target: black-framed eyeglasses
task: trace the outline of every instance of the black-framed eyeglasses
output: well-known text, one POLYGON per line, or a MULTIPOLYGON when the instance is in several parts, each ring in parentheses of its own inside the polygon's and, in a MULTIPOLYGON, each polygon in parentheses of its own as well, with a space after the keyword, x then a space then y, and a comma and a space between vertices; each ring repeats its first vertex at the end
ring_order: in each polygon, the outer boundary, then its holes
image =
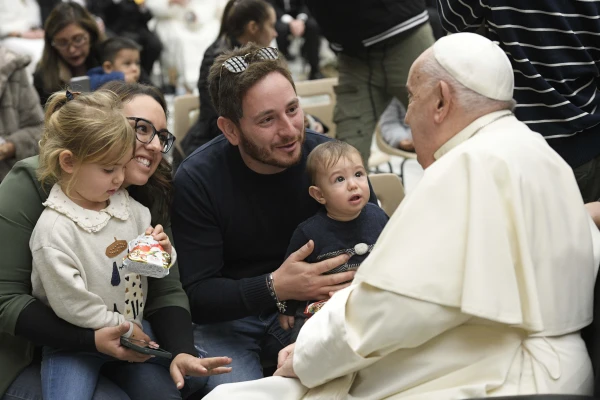
POLYGON ((250 63, 261 61, 277 60, 279 57, 278 49, 273 47, 264 47, 250 53, 248 53, 242 56, 234 56, 227 59, 223 62, 220 72, 218 89, 219 95, 219 103, 222 102, 220 89, 223 70, 223 68, 227 69, 230 73, 238 74, 247 70, 250 63))
POLYGON ((172 147, 176 139, 175 136, 166 129, 157 130, 151 122, 143 118, 135 117, 127 117, 127 119, 135 122, 134 128, 135 130, 137 140, 145 144, 151 143, 155 136, 158 136, 162 148, 161 153, 167 153, 172 147))

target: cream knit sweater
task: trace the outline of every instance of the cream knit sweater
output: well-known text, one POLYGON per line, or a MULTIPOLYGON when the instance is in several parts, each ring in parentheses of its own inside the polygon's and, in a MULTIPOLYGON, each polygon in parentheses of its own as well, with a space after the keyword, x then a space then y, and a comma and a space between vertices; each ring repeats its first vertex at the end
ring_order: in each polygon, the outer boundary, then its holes
POLYGON ((135 274, 129 274, 122 266, 123 257, 127 254, 126 246, 113 246, 116 240, 122 245, 144 232, 152 224, 149 210, 133 199, 123 189, 111 196, 109 206, 100 211, 87 210, 72 202, 62 191, 59 185, 54 185, 45 204, 46 208, 37 223, 29 242, 33 257, 32 287, 34 296, 50 306, 59 317, 70 323, 81 327, 95 329, 118 325, 126 320, 134 322, 141 326, 148 278, 135 274))

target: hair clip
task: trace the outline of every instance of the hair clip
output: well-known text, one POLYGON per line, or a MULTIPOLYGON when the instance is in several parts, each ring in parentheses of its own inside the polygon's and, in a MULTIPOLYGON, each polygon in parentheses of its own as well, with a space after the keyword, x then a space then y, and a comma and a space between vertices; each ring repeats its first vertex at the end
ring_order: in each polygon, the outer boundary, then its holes
POLYGON ((73 93, 71 93, 67 88, 66 93, 67 101, 70 101, 74 99, 74 97, 73 93))

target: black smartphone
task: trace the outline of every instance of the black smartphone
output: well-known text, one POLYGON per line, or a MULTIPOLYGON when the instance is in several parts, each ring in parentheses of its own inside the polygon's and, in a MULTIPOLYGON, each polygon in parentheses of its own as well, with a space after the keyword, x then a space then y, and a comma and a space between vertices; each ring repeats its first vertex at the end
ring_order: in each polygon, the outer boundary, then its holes
POLYGON ((165 350, 158 348, 154 348, 148 347, 149 343, 142 340, 123 337, 120 338, 120 342, 123 346, 144 354, 171 359, 173 354, 165 350))
POLYGON ((81 76, 79 77, 75 77, 71 78, 69 85, 69 86, 72 91, 79 92, 91 92, 90 79, 88 76, 81 76))

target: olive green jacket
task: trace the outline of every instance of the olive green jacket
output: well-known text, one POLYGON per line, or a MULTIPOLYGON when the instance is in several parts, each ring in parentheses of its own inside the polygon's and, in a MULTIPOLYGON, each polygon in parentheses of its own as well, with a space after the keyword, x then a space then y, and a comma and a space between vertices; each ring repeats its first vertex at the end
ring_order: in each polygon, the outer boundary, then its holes
MULTIPOLYGON (((34 345, 25 339, 14 336, 16 322, 22 310, 36 299, 31 296, 32 257, 29 246, 29 240, 35 225, 44 208, 42 204, 48 196, 36 178, 36 169, 38 165, 38 157, 36 156, 18 162, 0 185, 0 398, 17 376, 32 361, 34 345)), ((180 283, 178 265, 174 264, 167 277, 160 279, 148 279, 148 297, 145 308, 146 317, 162 307, 175 306, 182 307, 189 311, 189 301, 180 283)), ((172 240, 170 228, 165 227, 165 231, 172 240)), ((153 224, 156 224, 154 210, 151 209, 153 224)))

